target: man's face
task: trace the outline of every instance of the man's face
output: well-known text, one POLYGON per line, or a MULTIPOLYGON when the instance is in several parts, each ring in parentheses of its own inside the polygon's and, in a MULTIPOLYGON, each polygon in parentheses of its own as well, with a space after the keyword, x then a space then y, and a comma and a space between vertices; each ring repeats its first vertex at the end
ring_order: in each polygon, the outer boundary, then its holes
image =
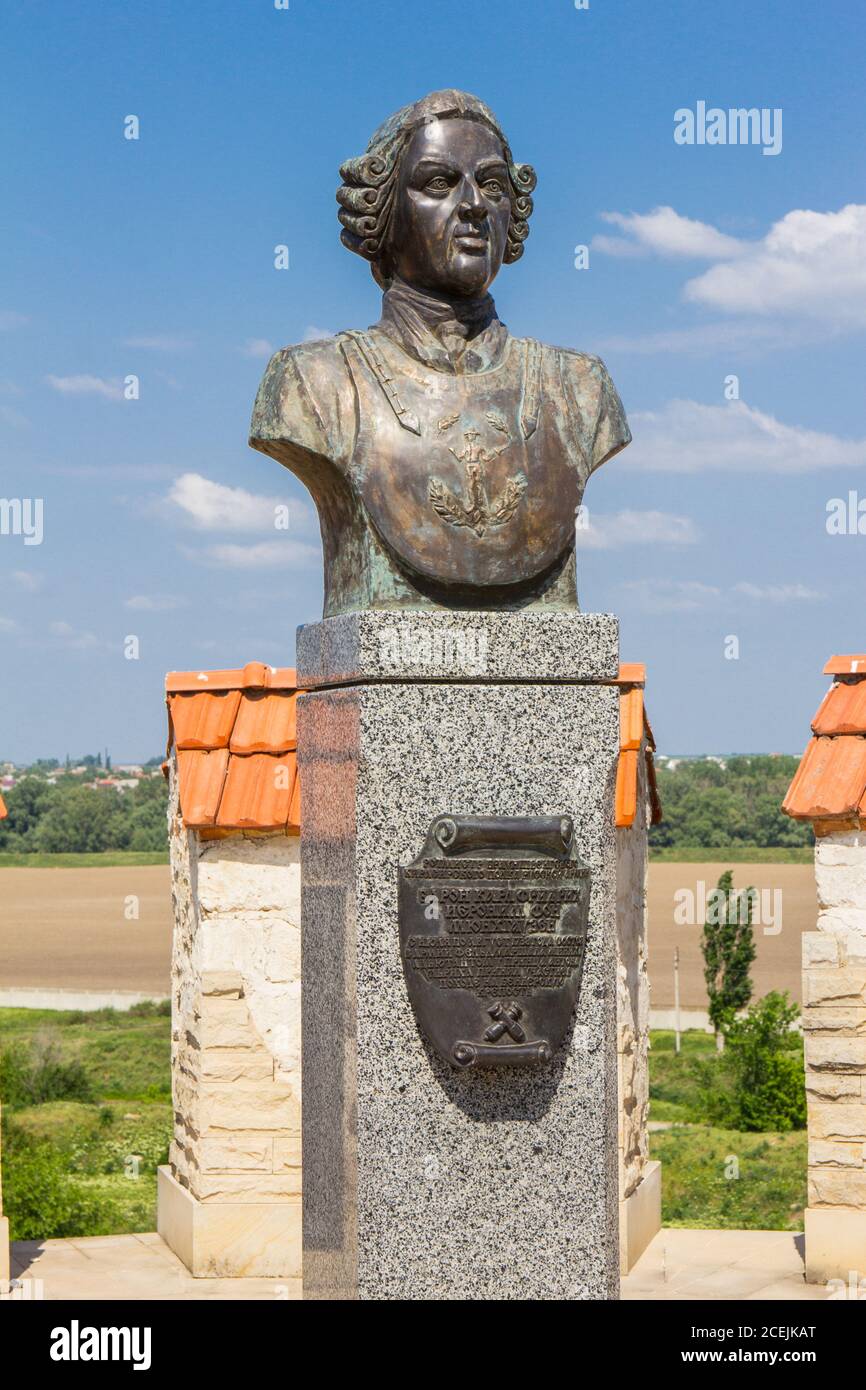
POLYGON ((402 160, 390 251, 393 267, 399 276, 412 285, 461 298, 477 296, 487 290, 500 269, 505 251, 511 211, 507 168, 500 140, 486 126, 464 119, 437 120, 416 130, 402 160))

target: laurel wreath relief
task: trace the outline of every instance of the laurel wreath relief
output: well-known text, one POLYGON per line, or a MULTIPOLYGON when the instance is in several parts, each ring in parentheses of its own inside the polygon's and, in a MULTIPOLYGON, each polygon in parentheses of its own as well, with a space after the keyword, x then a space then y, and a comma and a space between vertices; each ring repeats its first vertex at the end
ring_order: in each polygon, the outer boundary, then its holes
MULTIPOLYGON (((450 451, 466 468, 467 484, 463 495, 459 497, 439 478, 431 477, 429 484, 429 499, 435 512, 446 522, 456 527, 466 527, 482 538, 489 527, 504 525, 512 518, 526 488, 526 480, 520 476, 509 478, 500 494, 492 499, 487 495, 485 466, 495 460, 512 443, 507 422, 499 411, 491 410, 485 415, 488 422, 498 433, 506 435, 504 441, 496 448, 488 449, 479 443, 481 433, 473 427, 463 432, 466 447, 459 453, 451 447, 450 451)), ((452 416, 439 421, 439 432, 447 430, 460 417, 452 416)))

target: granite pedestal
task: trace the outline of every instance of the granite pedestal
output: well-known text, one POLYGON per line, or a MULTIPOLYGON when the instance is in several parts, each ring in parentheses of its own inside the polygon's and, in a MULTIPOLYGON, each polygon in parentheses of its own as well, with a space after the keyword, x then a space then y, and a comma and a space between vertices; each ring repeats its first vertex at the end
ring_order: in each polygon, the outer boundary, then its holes
POLYGON ((616 850, 613 805, 619 738, 617 621, 611 616, 537 610, 520 612, 367 612, 332 618, 299 630, 298 646, 298 749, 304 810, 302 827, 304 1287, 306 1297, 384 1299, 591 1299, 619 1297, 615 951, 616 850), (587 949, 580 998, 565 1041, 548 1065, 461 1071, 433 1053, 420 1032, 407 996, 398 938, 398 870, 418 854, 433 818, 441 814, 572 817, 578 851, 592 872, 587 949))

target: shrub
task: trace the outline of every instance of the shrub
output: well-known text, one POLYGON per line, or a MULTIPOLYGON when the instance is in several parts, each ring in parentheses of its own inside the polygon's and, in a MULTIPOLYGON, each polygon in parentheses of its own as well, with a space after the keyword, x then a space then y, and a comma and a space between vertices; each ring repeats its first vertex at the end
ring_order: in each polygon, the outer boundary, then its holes
POLYGON ((37 1240, 87 1234, 99 1223, 101 1208, 99 1200, 86 1193, 69 1175, 67 1160, 51 1143, 43 1140, 34 1141, 10 1124, 4 1123, 4 1159, 3 1188, 4 1214, 9 1218, 11 1239, 16 1240, 37 1240))
POLYGON ((786 1131, 806 1128, 806 1103, 802 1037, 790 1029, 799 1014, 799 1007, 790 1001, 787 994, 773 991, 750 1008, 744 1017, 733 1022, 728 1029, 725 1055, 714 1064, 702 1063, 702 1109, 711 1123, 743 1131, 786 1131))
POLYGON ((81 1063, 77 1061, 64 1062, 54 1040, 36 1037, 28 1048, 20 1046, 6 1049, 0 1055, 0 1101, 11 1109, 15 1109, 59 1099, 90 1101, 94 1099, 92 1085, 81 1063))

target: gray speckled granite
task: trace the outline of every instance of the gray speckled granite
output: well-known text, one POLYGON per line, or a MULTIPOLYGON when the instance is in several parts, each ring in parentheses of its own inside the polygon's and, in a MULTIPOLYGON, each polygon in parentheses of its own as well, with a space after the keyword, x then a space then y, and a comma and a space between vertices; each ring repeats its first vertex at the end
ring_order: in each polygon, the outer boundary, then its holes
POLYGON ((618 620, 614 615, 538 610, 520 612, 371 610, 334 617, 298 628, 296 665, 299 687, 306 688, 377 681, 450 680, 581 682, 615 680, 618 673, 618 620))
MULTIPOLYGON (((298 729, 303 796, 303 999, 304 1284, 306 1297, 410 1299, 557 1299, 618 1297, 618 1249, 614 783, 619 740, 618 691, 600 684, 484 684, 377 683, 305 694, 299 698, 298 729), (588 950, 574 1029, 550 1066, 459 1073, 431 1052, 420 1035, 408 1000, 397 942, 397 868, 418 854, 431 819, 441 812, 573 816, 580 853, 594 871, 588 950)), ((575 645, 590 632, 585 615, 566 615, 574 626, 575 645)), ((587 669, 609 665, 606 632, 602 657, 584 654, 587 669)), ((519 628, 530 615, 508 614, 503 619, 519 628)))

